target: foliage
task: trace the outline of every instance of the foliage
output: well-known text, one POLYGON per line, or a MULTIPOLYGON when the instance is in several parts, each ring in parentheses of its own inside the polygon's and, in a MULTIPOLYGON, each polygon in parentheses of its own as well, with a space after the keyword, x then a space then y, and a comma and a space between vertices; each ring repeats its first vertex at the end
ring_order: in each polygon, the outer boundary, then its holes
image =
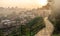
POLYGON ((56 35, 52 35, 55 36, 60 36, 60 34, 54 34, 56 35))
POLYGON ((30 29, 31 36, 33 36, 34 35, 44 27, 45 27, 44 22, 42 17, 37 17, 35 18, 30 21, 29 20, 29 24, 28 22, 27 25, 30 29))
MULTIPOLYGON (((27 25, 20 25, 14 28, 13 29, 12 31, 11 29, 11 33, 10 33, 6 36, 33 36, 44 27, 45 27, 44 22, 42 17, 37 17, 31 20, 27 23, 25 24, 27 25), (18 27, 18 28, 17 29, 17 27, 18 27)), ((1 34, 3 34, 1 30, 0 32, 1 36, 4 36, 1 34)), ((18 19, 16 19, 16 21, 21 21, 18 19)), ((19 22, 19 24, 20 24, 20 23, 19 22)))
POLYGON ((3 30, 0 29, 0 36, 3 36, 3 30))
POLYGON ((50 17, 52 16, 49 16, 49 20, 53 23, 54 27, 55 27, 54 34, 56 34, 60 33, 60 14, 59 14, 55 16, 50 17))

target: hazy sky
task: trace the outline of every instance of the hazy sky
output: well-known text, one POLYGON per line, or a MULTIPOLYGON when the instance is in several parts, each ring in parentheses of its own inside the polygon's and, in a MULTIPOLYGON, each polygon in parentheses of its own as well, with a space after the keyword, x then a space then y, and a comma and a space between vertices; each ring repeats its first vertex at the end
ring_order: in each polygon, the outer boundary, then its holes
POLYGON ((20 8, 35 8, 44 6, 48 3, 47 0, 0 0, 0 7, 16 7, 16 6, 20 8))
POLYGON ((55 4, 54 8, 55 6, 55 9, 60 9, 60 0, 54 0, 55 4))

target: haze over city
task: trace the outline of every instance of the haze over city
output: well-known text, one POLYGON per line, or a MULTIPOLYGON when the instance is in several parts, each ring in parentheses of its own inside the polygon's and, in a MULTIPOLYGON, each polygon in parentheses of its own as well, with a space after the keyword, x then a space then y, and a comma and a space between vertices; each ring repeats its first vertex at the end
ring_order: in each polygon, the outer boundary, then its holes
POLYGON ((46 0, 0 0, 0 7, 6 7, 4 8, 8 7, 12 7, 25 8, 40 8, 46 5, 47 5, 48 1, 46 0))

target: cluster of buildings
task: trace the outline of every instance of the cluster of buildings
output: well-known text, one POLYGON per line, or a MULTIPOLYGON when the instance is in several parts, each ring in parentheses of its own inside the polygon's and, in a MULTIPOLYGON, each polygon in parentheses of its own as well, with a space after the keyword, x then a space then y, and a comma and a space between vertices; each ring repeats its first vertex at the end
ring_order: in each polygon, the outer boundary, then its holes
POLYGON ((31 19, 35 19, 34 18, 39 16, 40 17, 45 17, 49 15, 50 13, 51 15, 51 8, 49 7, 50 5, 49 4, 50 4, 50 0, 49 1, 49 3, 48 5, 43 7, 43 8, 32 9, 30 10, 19 8, 15 7, 17 8, 12 8, 14 7, 10 8, 9 7, 7 8, 0 7, 0 29, 3 28, 10 28, 15 26, 24 25, 30 21, 31 19))
MULTIPOLYGON (((25 25, 25 23, 26 23, 30 20, 38 16, 40 17, 44 17, 48 16, 51 12, 51 11, 48 6, 44 6, 43 8, 32 9, 30 10, 18 8, 12 8, 14 7, 10 8, 9 7, 7 8, 0 7, 0 21, 1 19, 0 25, 1 25, 3 24, 9 26, 7 27, 14 25, 12 26, 16 25, 14 26, 22 24, 25 25), (13 24, 16 23, 18 21, 21 22, 17 24, 13 24), (17 20, 17 21, 16 21, 16 20, 17 20)), ((5 25, 5 27, 6 27, 6 26, 5 25)), ((0 26, 0 27, 1 27, 1 26, 0 26)))

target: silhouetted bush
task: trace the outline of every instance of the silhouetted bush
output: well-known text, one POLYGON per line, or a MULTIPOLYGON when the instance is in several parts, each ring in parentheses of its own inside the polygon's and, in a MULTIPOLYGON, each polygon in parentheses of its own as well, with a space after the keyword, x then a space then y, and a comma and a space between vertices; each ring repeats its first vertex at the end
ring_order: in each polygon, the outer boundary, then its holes
POLYGON ((49 16, 49 19, 53 24, 55 28, 54 30, 54 34, 56 34, 60 33, 60 14, 58 14, 55 16, 51 15, 53 16, 49 16))

